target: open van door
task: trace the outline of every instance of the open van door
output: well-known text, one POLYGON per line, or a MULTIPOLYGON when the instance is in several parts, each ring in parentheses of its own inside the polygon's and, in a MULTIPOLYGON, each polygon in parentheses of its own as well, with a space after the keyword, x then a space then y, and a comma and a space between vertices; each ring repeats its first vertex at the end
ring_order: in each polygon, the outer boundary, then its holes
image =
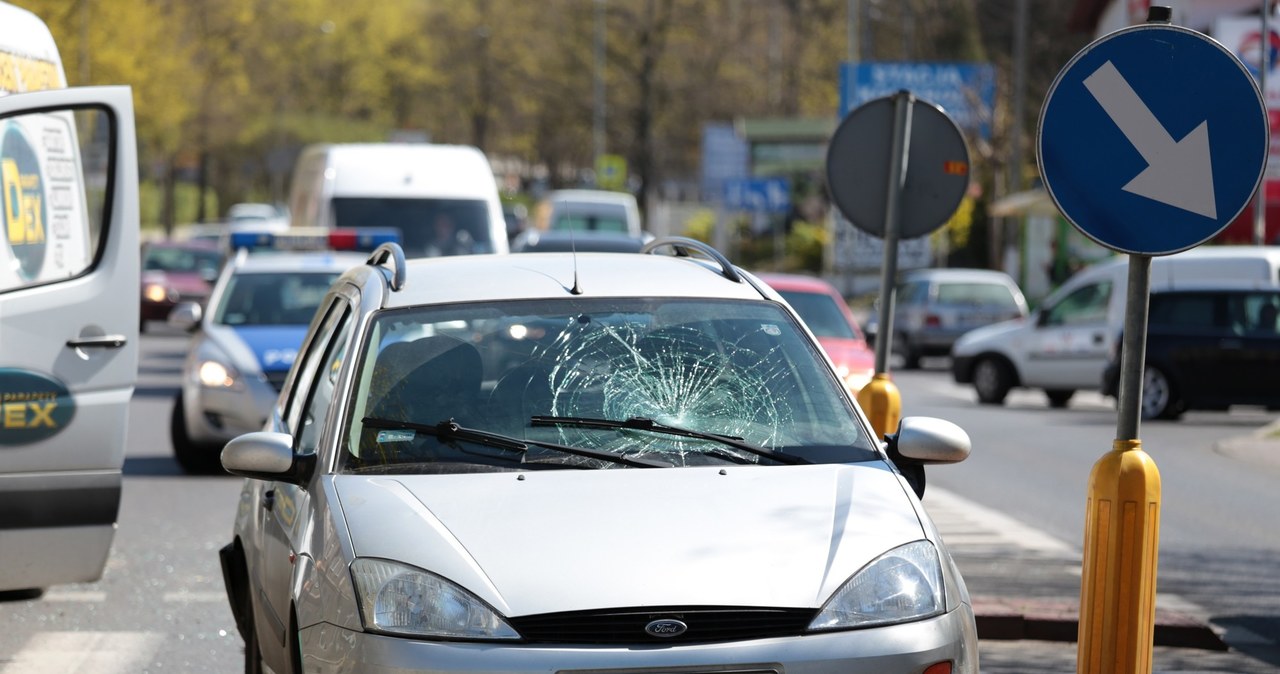
POLYGON ((0 96, 0 410, 0 590, 40 589, 53 584, 94 581, 101 577, 115 530, 121 490, 129 402, 136 382, 139 341, 139 269, 138 177, 132 96, 128 86, 57 89, 0 96))

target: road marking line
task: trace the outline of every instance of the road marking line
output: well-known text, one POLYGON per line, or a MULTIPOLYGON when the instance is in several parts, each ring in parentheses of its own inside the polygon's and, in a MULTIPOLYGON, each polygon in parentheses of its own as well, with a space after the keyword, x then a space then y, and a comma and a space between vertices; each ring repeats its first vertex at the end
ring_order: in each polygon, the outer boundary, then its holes
POLYGON ((101 603, 107 601, 107 594, 105 591, 89 590, 52 589, 54 590, 47 590, 41 597, 39 601, 54 602, 97 603, 101 603))
POLYGON ((1077 548, 1002 513, 978 504, 947 490, 931 486, 927 490, 923 503, 948 546, 954 546, 970 544, 990 546, 998 544, 1050 554, 1080 554, 1077 548))
POLYGON ((162 601, 167 602, 190 603, 200 602, 204 603, 223 602, 227 602, 227 594, 222 591, 191 591, 183 590, 174 592, 167 592, 162 595, 162 601))
POLYGON ((46 674, 53 671, 62 674, 132 674, 142 671, 165 642, 165 636, 158 633, 134 632, 47 632, 33 635, 24 647, 20 649, 1 671, 5 674, 46 674))

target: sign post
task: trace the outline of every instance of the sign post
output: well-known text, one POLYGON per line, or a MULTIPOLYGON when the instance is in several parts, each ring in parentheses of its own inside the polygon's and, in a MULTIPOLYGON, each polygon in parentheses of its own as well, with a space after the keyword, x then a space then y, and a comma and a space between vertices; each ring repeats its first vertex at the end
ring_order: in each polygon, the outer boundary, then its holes
POLYGON ((1267 116, 1261 95, 1243 63, 1214 40, 1196 31, 1168 24, 1169 8, 1152 6, 1148 23, 1110 33, 1087 46, 1062 69, 1049 89, 1041 111, 1037 151, 1042 180, 1061 213, 1085 235, 1107 247, 1130 255, 1116 438, 1110 451, 1093 466, 1088 485, 1078 641, 1077 671, 1083 674, 1151 673, 1161 484, 1158 470, 1138 438, 1146 342, 1151 258, 1195 247, 1221 232, 1243 209, 1262 180, 1269 135, 1267 116))
POLYGON ((878 330, 875 342, 876 374, 858 393, 858 401, 880 437, 896 428, 900 419, 900 394, 888 375, 888 357, 891 352, 899 238, 921 237, 943 225, 952 215, 968 189, 968 150, 958 127, 943 110, 904 90, 890 96, 870 101, 852 111, 837 128, 828 147, 827 164, 828 189, 836 205, 848 221, 862 231, 884 239, 878 330))

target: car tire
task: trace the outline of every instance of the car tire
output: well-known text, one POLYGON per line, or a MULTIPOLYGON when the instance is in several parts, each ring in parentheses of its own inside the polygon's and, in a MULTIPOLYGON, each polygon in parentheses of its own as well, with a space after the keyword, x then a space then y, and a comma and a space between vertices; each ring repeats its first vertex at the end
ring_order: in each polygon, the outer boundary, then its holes
POLYGON ((174 457, 185 472, 195 474, 205 474, 220 470, 220 459, 216 446, 191 440, 188 434, 183 408, 184 406, 182 393, 180 391, 175 397, 170 419, 170 436, 174 457))
POLYGON ((1185 410, 1174 385, 1163 370, 1159 366, 1148 365, 1144 371, 1142 399, 1140 409, 1141 417, 1146 420, 1159 419, 1171 420, 1179 418, 1185 410))
POLYGON ((1067 407, 1075 391, 1068 389, 1048 389, 1045 392, 1050 407, 1056 409, 1062 409, 1067 407))
POLYGON ((905 370, 912 370, 920 368, 920 355, 911 347, 908 339, 905 334, 895 335, 892 347, 893 352, 901 358, 901 367, 905 370))
POLYGON ((244 637, 244 674, 263 674, 267 671, 262 658, 259 641, 256 630, 256 626, 254 622, 252 605, 246 608, 246 616, 247 628, 244 637))
POLYGON ((973 384, 980 403, 998 405, 1003 404, 1008 393, 1013 385, 1013 376, 1007 364, 997 358, 991 357, 985 357, 975 362, 973 370, 973 384))

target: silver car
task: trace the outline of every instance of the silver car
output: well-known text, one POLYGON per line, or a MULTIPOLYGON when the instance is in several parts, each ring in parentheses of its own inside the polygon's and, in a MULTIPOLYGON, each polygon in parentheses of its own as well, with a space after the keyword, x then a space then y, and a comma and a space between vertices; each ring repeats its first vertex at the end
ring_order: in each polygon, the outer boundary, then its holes
MULTIPOLYGON (((895 293, 895 307, 891 351, 900 358, 905 369, 919 368, 922 357, 950 355, 954 343, 965 333, 984 326, 1025 317, 1028 313, 1028 306, 1023 294, 1014 280, 1005 272, 983 269, 944 268, 911 270, 901 275, 895 293)), ((870 342, 878 336, 878 311, 873 311, 865 328, 870 342)))
POLYGON ((180 390, 175 397, 170 420, 170 435, 176 459, 185 470, 200 473, 217 467, 220 448, 231 438, 264 427, 312 318, 330 285, 346 269, 363 263, 367 256, 351 252, 261 252, 250 254, 244 248, 223 269, 205 308, 195 303, 179 303, 169 317, 169 323, 194 331, 183 366, 180 390))
POLYGON ((940 419, 907 418, 889 442, 879 442, 823 352, 778 294, 706 246, 687 239, 663 239, 639 253, 541 253, 404 260, 397 246, 384 246, 362 267, 347 272, 324 299, 271 417, 270 430, 242 435, 222 450, 222 466, 245 478, 231 542, 219 552, 231 608, 246 645, 246 671, 329 672, 643 672, 977 673, 976 623, 964 583, 921 502, 924 464, 959 462, 970 452, 968 436, 940 419))

